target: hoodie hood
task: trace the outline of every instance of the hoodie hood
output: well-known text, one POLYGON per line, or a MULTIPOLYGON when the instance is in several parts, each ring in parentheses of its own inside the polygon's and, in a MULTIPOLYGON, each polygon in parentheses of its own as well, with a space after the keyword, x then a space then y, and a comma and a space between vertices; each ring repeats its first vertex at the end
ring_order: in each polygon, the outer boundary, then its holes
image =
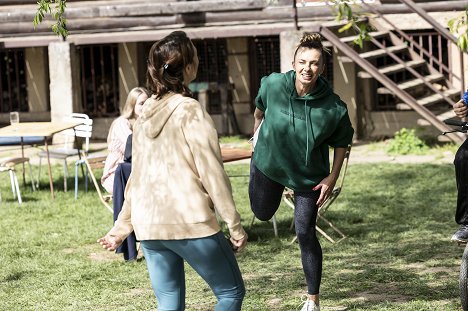
POLYGON ((138 119, 144 131, 146 136, 150 138, 154 138, 158 136, 173 113, 181 103, 188 99, 188 98, 180 94, 170 93, 157 100, 154 94, 144 104, 142 113, 138 119))

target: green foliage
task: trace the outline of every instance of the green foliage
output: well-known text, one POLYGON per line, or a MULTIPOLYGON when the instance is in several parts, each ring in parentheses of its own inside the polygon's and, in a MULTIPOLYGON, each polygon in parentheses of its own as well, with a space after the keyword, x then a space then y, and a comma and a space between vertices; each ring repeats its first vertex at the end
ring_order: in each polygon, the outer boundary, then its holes
POLYGON ((458 47, 464 52, 468 52, 468 5, 464 13, 463 13, 459 16, 452 19, 448 21, 448 26, 450 30, 450 32, 457 36, 458 36, 457 43, 458 47))
POLYGON ((353 10, 349 3, 350 2, 339 0, 332 0, 331 2, 334 6, 337 21, 346 20, 348 22, 338 30, 341 33, 346 31, 352 29, 356 32, 358 36, 353 42, 357 45, 362 49, 363 47, 363 42, 371 39, 369 32, 371 31, 371 27, 368 22, 367 18, 362 18, 365 17, 361 14, 353 12, 353 10))
POLYGON ((403 155, 412 154, 422 154, 426 152, 429 148, 427 144, 416 135, 416 131, 413 129, 408 129, 404 128, 397 132, 396 131, 394 138, 391 140, 387 149, 387 152, 391 154, 399 154, 403 155))
POLYGON ((37 11, 33 21, 35 27, 41 23, 46 15, 47 14, 51 14, 52 18, 56 21, 51 27, 52 31, 56 34, 62 37, 64 41, 68 35, 68 31, 66 25, 67 21, 64 16, 66 5, 66 0, 40 0, 37 2, 38 6, 37 11), (53 3, 56 5, 52 8, 53 3))

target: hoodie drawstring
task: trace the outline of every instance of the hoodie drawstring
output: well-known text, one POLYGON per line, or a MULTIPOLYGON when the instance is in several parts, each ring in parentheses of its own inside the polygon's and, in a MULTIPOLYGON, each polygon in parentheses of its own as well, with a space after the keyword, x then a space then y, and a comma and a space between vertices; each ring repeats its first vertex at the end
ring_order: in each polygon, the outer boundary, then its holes
POLYGON ((308 131, 309 124, 309 120, 307 110, 307 101, 308 100, 304 101, 304 110, 306 125, 306 148, 305 161, 305 165, 308 166, 308 162, 309 146, 309 129, 308 131))
POLYGON ((292 90, 289 97, 289 124, 292 125, 293 125, 294 120, 293 116, 292 105, 292 98, 294 95, 294 89, 292 89, 292 90))

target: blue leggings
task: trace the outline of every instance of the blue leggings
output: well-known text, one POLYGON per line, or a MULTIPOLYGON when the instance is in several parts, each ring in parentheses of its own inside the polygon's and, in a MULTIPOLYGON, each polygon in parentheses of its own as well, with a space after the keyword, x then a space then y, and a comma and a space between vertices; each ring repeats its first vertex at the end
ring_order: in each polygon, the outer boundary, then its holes
POLYGON ((177 240, 147 240, 141 241, 153 289, 157 299, 159 311, 180 311, 185 309, 185 283, 184 260, 206 281, 217 298, 218 302, 214 311, 240 311, 245 293, 245 289, 241 273, 233 252, 221 231, 214 235, 202 238, 177 240))
MULTIPOLYGON (((295 203, 294 216, 295 228, 301 252, 301 258, 303 269, 308 287, 308 294, 314 295, 319 293, 319 289, 321 281, 323 256, 321 246, 316 235, 315 227, 318 209, 316 204, 321 191, 303 192, 294 191, 295 203)), ((279 207, 284 189, 284 186, 272 180, 265 175, 256 167, 252 160, 250 168, 249 197, 252 211, 258 219, 265 221, 271 219, 279 207)))

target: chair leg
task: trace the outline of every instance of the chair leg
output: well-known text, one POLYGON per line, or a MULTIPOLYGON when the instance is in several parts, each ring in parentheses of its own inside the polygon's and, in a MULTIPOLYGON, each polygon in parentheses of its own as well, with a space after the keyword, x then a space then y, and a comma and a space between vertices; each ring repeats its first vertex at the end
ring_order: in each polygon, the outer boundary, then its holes
POLYGON ((14 183, 14 187, 16 188, 16 192, 18 199, 19 204, 22 204, 22 200, 21 195, 17 178, 16 173, 12 170, 10 170, 11 177, 14 183))
POLYGON ((16 192, 13 174, 14 172, 11 170, 7 171, 9 172, 10 182, 12 188, 13 198, 16 199, 16 192))
POLYGON ((78 192, 78 166, 81 164, 77 161, 75 164, 75 174, 74 178, 75 184, 75 192, 74 196, 75 200, 77 200, 78 192))
POLYGON ((328 240, 332 243, 336 243, 334 242, 336 241, 327 234, 319 227, 316 224, 316 231, 317 231, 321 234, 328 240))
MULTIPOLYGON (((283 195, 283 200, 289 208, 290 207, 293 211, 295 208, 294 203, 294 199, 291 194, 287 193, 283 195)), ((291 231, 294 227, 294 212, 293 214, 293 218, 290 225, 290 229, 291 231)))
POLYGON ((38 174, 36 186, 37 189, 39 189, 39 184, 40 180, 41 170, 42 164, 41 166, 42 158, 43 157, 39 157, 39 161, 38 174))
POLYGON ((253 216, 249 226, 249 228, 250 230, 253 225, 256 218, 254 214, 253 216))
POLYGON ((32 167, 30 162, 28 161, 29 172, 31 181, 32 189, 34 192, 36 189, 34 184, 35 184, 33 177, 32 168, 32 167))
POLYGON ((278 230, 277 226, 276 217, 274 214, 272 218, 274 233, 276 238, 277 236, 278 238, 278 230))
POLYGON ((84 174, 85 182, 85 192, 89 191, 88 190, 88 177, 89 171, 88 173, 88 168, 89 167, 85 166, 85 176, 84 174))
POLYGON ((341 241, 342 239, 346 238, 346 236, 343 232, 333 225, 329 220, 322 216, 318 217, 325 222, 331 229, 341 236, 341 237, 337 242, 341 241))
POLYGON ((69 176, 68 171, 68 167, 66 159, 64 159, 64 192, 67 192, 67 184, 68 174, 69 176))
MULTIPOLYGON (((275 237, 278 237, 278 231, 276 219, 276 215, 273 215, 272 219, 271 219, 273 224, 273 228, 275 237)), ((252 218, 249 228, 250 230, 256 218, 254 214, 254 216, 252 218)))

